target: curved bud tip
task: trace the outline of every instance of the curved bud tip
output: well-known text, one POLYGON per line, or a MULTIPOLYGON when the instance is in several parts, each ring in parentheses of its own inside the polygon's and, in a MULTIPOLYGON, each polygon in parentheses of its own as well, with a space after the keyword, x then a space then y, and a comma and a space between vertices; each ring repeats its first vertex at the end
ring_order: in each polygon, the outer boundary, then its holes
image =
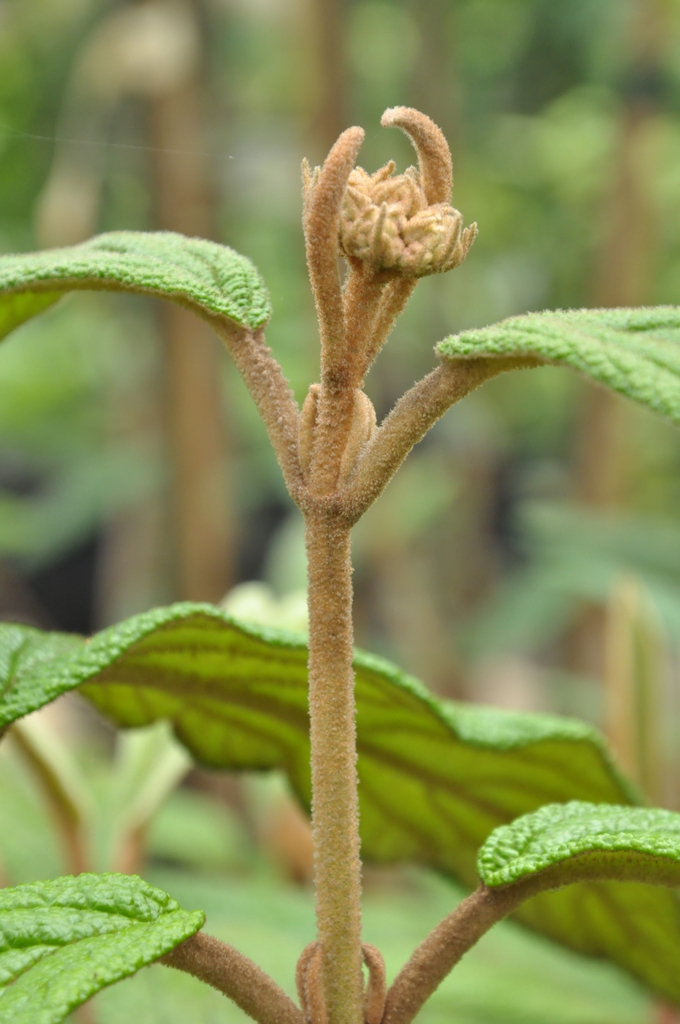
POLYGON ((450 150, 441 129, 427 116, 414 108, 404 107, 393 107, 386 110, 381 119, 381 126, 386 127, 398 127, 405 132, 413 144, 418 156, 423 189, 429 204, 450 203, 453 183, 452 164, 450 150))
POLYGON ((339 231, 343 196, 365 133, 360 127, 351 127, 341 134, 331 149, 321 169, 313 172, 303 166, 303 224, 306 241, 307 261, 321 328, 322 348, 329 352, 329 346, 344 344, 344 325, 341 290, 337 264, 339 231))
POLYGON ((332 189, 341 195, 346 185, 347 179, 354 165, 357 155, 365 136, 365 131, 361 127, 355 126, 345 130, 338 138, 329 152, 319 173, 319 179, 324 179, 332 189))
POLYGON ((354 166, 357 154, 365 136, 364 130, 359 127, 351 127, 340 135, 330 150, 322 167, 311 170, 306 162, 303 163, 303 189, 305 221, 319 220, 316 229, 330 226, 329 237, 333 251, 331 259, 335 259, 335 252, 337 229, 340 213, 340 207, 349 176, 354 166))

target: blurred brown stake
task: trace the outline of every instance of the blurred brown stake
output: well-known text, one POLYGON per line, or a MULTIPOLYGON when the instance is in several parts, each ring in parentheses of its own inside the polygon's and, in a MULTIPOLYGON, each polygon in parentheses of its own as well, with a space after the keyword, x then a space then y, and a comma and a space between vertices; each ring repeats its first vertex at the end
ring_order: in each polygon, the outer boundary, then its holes
MULTIPOLYGON (((657 243, 657 227, 649 198, 649 189, 640 157, 649 125, 657 113, 659 98, 656 94, 664 43, 665 7, 663 0, 638 0, 631 19, 630 52, 626 96, 622 110, 615 175, 606 211, 607 225, 593 299, 596 307, 638 306, 648 301, 657 243)), ((596 506, 618 504, 623 496, 626 474, 626 406, 624 400, 604 389, 590 388, 583 421, 577 473, 579 496, 596 506)))
POLYGON ((460 161, 464 144, 463 85, 460 71, 458 47, 460 40, 457 24, 460 7, 458 0, 409 0, 409 6, 420 30, 422 45, 413 78, 414 102, 417 107, 426 111, 442 130, 450 145, 455 170, 456 166, 460 161))
POLYGON ((619 763, 640 788, 652 806, 663 806, 669 803, 667 762, 664 740, 664 720, 666 656, 664 636, 644 588, 634 577, 621 580, 614 589, 608 608, 605 642, 605 730, 619 763))
POLYGON ((314 36, 314 45, 319 81, 317 93, 319 100, 313 115, 312 134, 313 141, 320 153, 326 153, 351 120, 348 116, 347 89, 348 76, 347 65, 347 0, 309 0, 312 29, 314 36))
MULTIPOLYGON (((84 153, 69 144, 69 138, 97 134, 105 141, 110 117, 126 97, 141 99, 149 118, 155 227, 206 238, 214 237, 215 198, 210 181, 206 124, 207 95, 202 76, 203 53, 197 11, 192 0, 139 0, 118 6, 95 25, 73 66, 62 115, 63 140, 58 144, 52 171, 37 205, 38 234, 46 245, 73 244, 95 231, 106 172, 101 156, 106 147, 93 146, 84 153)), ((223 364, 218 342, 207 326, 180 308, 164 304, 161 310, 165 348, 164 430, 171 460, 172 486, 168 519, 171 540, 163 545, 174 559, 169 597, 217 601, 230 586, 232 538, 225 475, 228 454, 219 382, 223 364)), ((104 578, 113 561, 105 557, 101 575, 101 619, 108 625, 111 610, 137 602, 145 606, 146 592, 155 588, 141 570, 128 582, 117 572, 110 581, 104 578)), ((128 543, 132 555, 123 559, 128 565, 140 543, 156 546, 148 535, 149 514, 125 522, 125 513, 112 528, 116 534, 111 545, 117 558, 128 543)), ((146 558, 147 572, 154 569, 156 557, 146 558)))
MULTIPOLYGON (((640 158, 649 126, 658 111, 659 99, 656 93, 663 53, 665 18, 665 0, 637 0, 631 15, 627 74, 614 173, 609 199, 605 206, 606 228, 598 265, 593 303, 595 307, 639 306, 648 301, 657 245, 657 228, 644 166, 640 158)), ((596 508, 618 507, 624 501, 628 482, 630 410, 625 400, 604 388, 588 385, 584 397, 584 405, 576 448, 575 497, 596 508)), ((586 612, 574 630, 572 638, 572 668, 592 674, 601 673, 602 617, 595 612, 586 612)))
MULTIPOLYGON (((631 74, 629 92, 622 114, 617 172, 609 206, 609 228, 603 248, 595 305, 608 307, 641 305, 648 301, 657 241, 656 226, 640 158, 647 129, 658 108, 658 97, 654 94, 659 75, 666 31, 665 0, 638 0, 630 23, 631 74)), ((633 623, 640 595, 627 583, 619 588, 610 605, 605 650, 605 676, 607 692, 608 735, 617 756, 641 786, 652 803, 665 804, 669 795, 661 791, 664 775, 661 729, 663 719, 661 650, 658 633, 649 621, 633 623)), ((618 505, 625 493, 627 466, 627 410, 623 400, 603 389, 591 388, 583 418, 578 473, 580 497, 596 506, 618 505)), ((675 1008, 659 1002, 655 1009, 656 1024, 680 1024, 680 1016, 675 1008)))
MULTIPOLYGON (((224 477, 227 458, 225 427, 219 384, 222 367, 221 351, 211 331, 192 314, 173 304, 164 304, 161 313, 164 330, 166 355, 167 421, 173 468, 173 526, 176 542, 176 589, 179 599, 217 601, 231 584, 231 534, 224 477)), ((207 165, 206 96, 198 67, 188 76, 171 82, 169 89, 149 95, 149 122, 153 153, 155 216, 158 228, 204 238, 214 238, 214 197, 207 165)), ((194 5, 187 0, 189 11, 194 5)))

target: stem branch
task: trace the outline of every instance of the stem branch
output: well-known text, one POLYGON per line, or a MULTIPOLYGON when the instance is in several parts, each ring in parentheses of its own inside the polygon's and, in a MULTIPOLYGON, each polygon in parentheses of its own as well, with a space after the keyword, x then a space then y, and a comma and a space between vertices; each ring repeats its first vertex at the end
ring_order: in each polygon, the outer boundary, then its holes
POLYGON ((211 936, 198 932, 160 959, 167 966, 189 973, 226 995, 259 1024, 306 1024, 302 1013, 280 987, 258 966, 231 946, 211 936))
POLYGON ((474 359, 443 362, 402 396, 371 438, 342 497, 351 522, 356 522, 383 491, 388 482, 412 449, 449 407, 486 381, 504 371, 520 367, 528 368, 539 364, 540 360, 529 357, 513 358, 474 359))
POLYGON ((496 923, 509 913, 526 898, 526 893, 519 887, 507 887, 503 889, 490 889, 482 885, 458 905, 455 910, 440 922, 416 949, 388 990, 382 1024, 410 1024, 430 996, 467 951, 496 923))
POLYGON ((299 410, 289 385, 278 362, 271 354, 271 350, 266 346, 262 329, 256 331, 230 326, 225 321, 216 319, 212 325, 226 346, 238 369, 254 401, 266 428, 290 493, 295 500, 303 483, 298 454, 298 436, 299 410))

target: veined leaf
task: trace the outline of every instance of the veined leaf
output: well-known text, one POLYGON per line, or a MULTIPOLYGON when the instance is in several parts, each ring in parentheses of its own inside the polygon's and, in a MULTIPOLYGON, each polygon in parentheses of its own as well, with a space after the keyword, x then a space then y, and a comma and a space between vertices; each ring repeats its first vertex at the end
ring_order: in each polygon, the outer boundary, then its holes
POLYGON ((664 810, 570 802, 546 806, 494 831, 479 852, 478 867, 481 880, 489 887, 520 885, 535 894, 514 915, 560 940, 566 923, 571 936, 571 945, 584 953, 609 956, 673 1001, 680 1002, 680 986, 677 981, 680 947, 667 941, 671 932, 680 933, 680 901, 659 886, 680 887, 680 814, 664 810), (575 904, 569 895, 580 889, 581 895, 575 904), (569 886, 556 892, 547 892, 560 886, 569 886), (586 879, 587 885, 570 886, 586 879))
MULTIPOLYGON (((165 717, 173 723, 176 734, 198 760, 217 769, 284 769, 303 805, 310 805, 306 646, 301 636, 241 622, 212 606, 183 603, 142 614, 86 640, 15 625, 0 626, 0 727, 77 686, 93 702, 120 725, 134 728, 165 717)), ((419 682, 383 660, 358 651, 355 660, 362 830, 365 855, 381 861, 415 860, 440 866, 473 884, 476 878, 476 851, 493 828, 547 802, 577 798, 630 804, 636 797, 613 766, 597 733, 586 725, 566 719, 437 702, 419 682)))
POLYGON ((436 347, 441 357, 455 360, 487 357, 513 360, 524 357, 542 363, 567 365, 596 381, 680 423, 680 307, 661 306, 652 308, 549 311, 514 317, 484 329, 467 331, 444 340, 436 347))
POLYGON ((33 883, 0 892, 0 1024, 56 1024, 101 989, 132 974, 154 961, 199 930, 205 920, 202 912, 186 912, 165 893, 134 876, 85 874, 33 883))
MULTIPOLYGON (((612 764, 598 734, 586 725, 566 719, 437 702, 418 682, 381 659, 359 652, 355 658, 362 850, 368 861, 414 861, 432 866, 473 887, 477 879, 477 851, 493 829, 547 803, 580 800, 624 805, 637 802, 634 793, 612 764)), ((0 709, 0 725, 76 686, 120 726, 142 726, 163 717, 171 721, 179 738, 202 764, 229 769, 282 769, 303 805, 310 806, 306 647, 302 637, 240 622, 211 606, 186 603, 140 615, 85 641, 12 625, 0 626, 0 687, 5 687, 0 709)), ((607 946, 611 915, 626 920, 648 912, 623 891, 610 906, 601 905, 599 888, 584 884, 540 898, 546 902, 530 922, 568 945, 582 949, 582 906, 594 904, 603 919, 590 922, 598 948, 607 946)), ((674 894, 661 890, 657 927, 664 945, 680 956, 680 920, 674 894)), ((675 970, 669 971, 665 990, 680 1000, 680 984, 675 970)), ((630 969, 651 984, 644 967, 630 969)), ((607 954, 621 963, 614 945, 607 954)))
POLYGON ((169 232, 143 233, 121 231, 108 233, 71 247, 0 257, 0 339, 29 319, 55 303, 64 293, 75 290, 102 290, 144 293, 171 300, 188 307, 208 321, 226 319, 251 328, 262 326, 270 317, 269 299, 262 280, 252 263, 226 246, 169 232))

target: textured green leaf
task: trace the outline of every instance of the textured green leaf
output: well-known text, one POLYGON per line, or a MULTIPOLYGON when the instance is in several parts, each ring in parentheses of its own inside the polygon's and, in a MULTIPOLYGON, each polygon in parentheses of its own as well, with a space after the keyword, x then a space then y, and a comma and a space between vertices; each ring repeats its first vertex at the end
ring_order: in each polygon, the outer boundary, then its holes
MULTIPOLYGON (((355 663, 363 856, 376 862, 415 861, 433 866, 472 886, 476 883, 476 852, 494 828, 546 803, 576 799, 626 804, 636 799, 611 763, 596 731, 571 720, 436 702, 419 683, 383 660, 358 652, 355 663)), ((0 687, 5 687, 0 707, 0 726, 79 685, 95 704, 122 726, 142 726, 163 717, 171 720, 178 736, 201 763, 233 769, 283 769, 302 803, 309 806, 310 786, 306 662, 306 647, 301 636, 242 624, 210 605, 182 604, 137 616, 86 641, 12 625, 0 626, 0 687)), ((570 913, 578 916, 578 891, 571 889, 570 913)), ((559 937, 570 943, 570 921, 560 924, 559 937)), ((670 930, 666 941, 680 945, 680 932, 670 930)))
POLYGON ((207 320, 226 319, 251 328, 261 327, 270 317, 269 299, 262 280, 252 263, 226 246, 169 232, 143 233, 121 231, 108 233, 72 247, 0 257, 0 340, 18 326, 56 302, 66 292, 76 290, 105 290, 144 293, 172 300, 190 308, 207 320))
MULTIPOLYGON (((359 652, 355 658, 362 846, 366 859, 385 862, 414 861, 434 867, 473 887, 477 880, 476 853, 493 829, 545 804, 575 800, 625 805, 637 802, 634 793, 613 766, 597 733, 586 725, 567 719, 437 702, 418 682, 381 659, 359 652)), ((0 664, 9 665, 9 675, 0 673, 4 696, 0 704, 0 726, 76 686, 120 726, 142 726, 163 717, 171 721, 178 737, 202 764, 229 769, 283 769, 302 804, 309 806, 310 782, 305 641, 300 636, 238 622, 212 606, 186 603, 140 615, 85 641, 12 625, 0 626, 0 664)), ((609 940, 613 919, 631 928, 639 915, 650 917, 634 884, 603 902, 600 885, 583 884, 542 896, 539 912, 521 910, 528 923, 576 949, 607 954, 622 963, 618 944, 609 940)), ((658 889, 654 913, 656 944, 680 957, 680 919, 675 894, 658 889)), ((680 978, 669 968, 661 983, 642 961, 638 964, 624 963, 641 978, 680 1002, 680 978)))
POLYGON ((567 365, 600 383, 680 423, 680 307, 663 307, 654 308, 550 311, 514 317, 484 329, 467 331, 444 340, 437 346, 441 357, 457 360, 483 357, 516 359, 525 357, 544 363, 567 365))
POLYGON ((489 887, 511 884, 549 871, 550 883, 568 884, 583 878, 603 878, 611 880, 630 880, 680 887, 680 814, 666 810, 604 805, 573 801, 569 803, 548 805, 494 831, 480 851, 478 861, 479 878, 489 887))
POLYGON ((0 1024, 56 1024, 101 989, 134 973, 194 934, 204 924, 203 912, 184 912, 175 900, 135 876, 82 874, 0 890, 0 1024))
POLYGON ((680 887, 680 815, 672 811, 571 802, 546 806, 494 831, 479 852, 478 867, 481 880, 490 887, 519 884, 541 893, 525 902, 515 916, 557 938, 562 938, 563 924, 568 922, 572 945, 584 953, 609 956, 670 999, 680 1002, 680 986, 677 981, 680 947, 677 940, 669 942, 670 935, 680 935, 680 901, 659 886, 680 887), (556 892, 541 891, 586 880, 588 884, 574 887, 584 895, 575 905, 570 898, 573 888, 563 888, 556 892))

